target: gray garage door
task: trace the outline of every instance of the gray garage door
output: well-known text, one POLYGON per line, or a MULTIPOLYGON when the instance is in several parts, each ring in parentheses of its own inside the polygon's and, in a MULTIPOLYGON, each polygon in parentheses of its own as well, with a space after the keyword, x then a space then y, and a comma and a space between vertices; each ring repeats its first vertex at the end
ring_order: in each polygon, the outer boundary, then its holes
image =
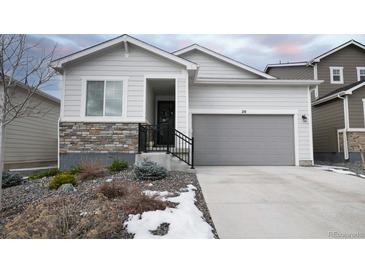
POLYGON ((195 146, 194 160, 196 165, 293 165, 295 164, 293 115, 193 115, 193 131, 195 146))

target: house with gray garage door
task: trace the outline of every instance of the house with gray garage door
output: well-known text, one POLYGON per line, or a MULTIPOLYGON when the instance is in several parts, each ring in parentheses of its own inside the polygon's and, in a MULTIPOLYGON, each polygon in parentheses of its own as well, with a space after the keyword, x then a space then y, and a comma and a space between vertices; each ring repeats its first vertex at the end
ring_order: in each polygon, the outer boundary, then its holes
POLYGON ((353 40, 351 40, 316 57, 309 61, 279 64, 272 64, 267 66, 265 72, 279 79, 310 79, 321 80, 324 82, 316 88, 313 93, 312 98, 314 154, 315 160, 324 161, 341 162, 345 160, 352 160, 356 161, 362 159, 359 152, 365 150, 365 45, 353 40))
POLYGON ((102 161, 106 164, 116 158, 125 159, 133 163, 138 155, 148 156, 163 153, 187 166, 202 165, 313 165, 312 132, 311 90, 315 90, 322 81, 304 79, 294 80, 280 79, 196 44, 170 53, 128 35, 123 35, 56 60, 51 65, 61 74, 63 79, 61 114, 59 125, 59 148, 60 168, 65 169, 83 160, 95 160, 102 161))

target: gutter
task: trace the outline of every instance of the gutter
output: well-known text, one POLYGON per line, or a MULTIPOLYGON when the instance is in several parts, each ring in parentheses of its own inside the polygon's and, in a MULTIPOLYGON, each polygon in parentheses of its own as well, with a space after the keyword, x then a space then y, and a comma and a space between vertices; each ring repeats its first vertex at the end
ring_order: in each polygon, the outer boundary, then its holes
POLYGON ((194 82, 194 84, 223 84, 244 85, 288 85, 297 86, 318 85, 322 83, 324 82, 321 80, 292 80, 270 79, 250 79, 246 80, 238 79, 234 79, 214 78, 197 78, 194 82))
POLYGON ((342 133, 343 133, 343 141, 344 155, 344 159, 347 160, 349 159, 349 151, 348 144, 347 133, 349 130, 349 117, 348 98, 348 94, 345 94, 344 93, 345 97, 341 97, 341 95, 337 95, 337 98, 343 100, 344 116, 344 124, 345 126, 342 133))
POLYGON ((312 103, 312 106, 314 106, 337 98, 344 99, 344 98, 340 96, 348 95, 352 95, 352 91, 346 90, 348 91, 342 91, 338 93, 332 95, 318 100, 312 103))

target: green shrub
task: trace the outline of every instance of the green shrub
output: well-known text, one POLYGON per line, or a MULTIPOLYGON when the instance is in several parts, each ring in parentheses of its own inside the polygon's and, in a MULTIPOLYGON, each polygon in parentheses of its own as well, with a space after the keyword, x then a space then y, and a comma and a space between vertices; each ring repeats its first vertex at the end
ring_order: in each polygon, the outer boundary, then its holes
POLYGON ((2 177, 2 188, 6 188, 14 186, 19 185, 23 182, 23 178, 18 174, 14 174, 7 172, 3 172, 2 177))
POLYGON ((69 171, 69 173, 73 175, 77 175, 81 173, 82 172, 82 168, 81 165, 75 165, 74 167, 73 165, 69 171))
POLYGON ((41 179, 41 178, 54 176, 60 173, 59 169, 57 168, 53 168, 46 171, 38 172, 34 173, 30 176, 29 177, 30 180, 41 179))
POLYGON ((74 175, 64 172, 66 173, 60 173, 53 177, 48 186, 50 190, 51 189, 58 189, 61 185, 66 184, 72 184, 74 187, 76 184, 76 179, 74 175))
POLYGON ((164 167, 160 166, 156 163, 151 161, 144 161, 139 164, 136 164, 134 168, 134 172, 136 176, 139 180, 157 180, 165 178, 167 175, 167 171, 164 167))
POLYGON ((109 168, 109 171, 113 172, 117 172, 125 169, 128 168, 128 162, 124 160, 114 160, 109 168))

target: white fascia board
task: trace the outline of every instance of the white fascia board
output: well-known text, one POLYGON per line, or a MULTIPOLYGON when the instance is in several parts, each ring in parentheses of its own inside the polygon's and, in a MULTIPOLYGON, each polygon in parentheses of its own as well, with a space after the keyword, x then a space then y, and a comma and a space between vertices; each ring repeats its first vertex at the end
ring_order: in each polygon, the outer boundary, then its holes
POLYGON ((298 62, 296 63, 288 63, 272 64, 268 64, 265 69, 265 73, 269 68, 276 67, 283 67, 300 66, 306 66, 311 65, 307 62, 298 62))
POLYGON ((318 100, 313 102, 312 105, 313 106, 329 101, 345 95, 351 95, 352 93, 353 92, 346 91, 342 91, 340 92, 339 92, 330 96, 318 100))
POLYGON ((338 93, 332 95, 316 101, 311 104, 313 105, 317 105, 324 102, 329 101, 333 99, 338 98, 340 96, 348 95, 352 95, 353 91, 354 91, 364 86, 365 86, 365 82, 362 83, 347 90, 338 92, 338 93))
POLYGON ((362 44, 354 40, 351 40, 347 42, 325 53, 315 58, 310 62, 320 62, 321 59, 325 58, 325 57, 334 53, 352 44, 353 45, 355 45, 365 50, 365 46, 362 44))
POLYGON ((122 36, 118 37, 97 45, 81 51, 75 53, 56 60, 51 63, 51 67, 57 69, 61 69, 63 64, 67 63, 96 52, 109 47, 116 45, 116 44, 128 42, 149 51, 175 62, 185 66, 187 70, 197 70, 197 64, 165 51, 161 49, 155 47, 139 40, 127 35, 122 36))
POLYGON ((270 79, 229 79, 209 78, 210 79, 203 78, 199 78, 193 83, 196 84, 226 84, 247 85, 282 85, 303 86, 309 86, 318 85, 322 83, 324 81, 320 80, 292 80, 270 79))
POLYGON ((173 52, 174 55, 179 56, 193 50, 197 50, 203 52, 220 60, 240 68, 258 75, 267 79, 276 79, 276 78, 259 70, 239 62, 223 55, 206 48, 196 44, 192 45, 177 51, 173 52))

